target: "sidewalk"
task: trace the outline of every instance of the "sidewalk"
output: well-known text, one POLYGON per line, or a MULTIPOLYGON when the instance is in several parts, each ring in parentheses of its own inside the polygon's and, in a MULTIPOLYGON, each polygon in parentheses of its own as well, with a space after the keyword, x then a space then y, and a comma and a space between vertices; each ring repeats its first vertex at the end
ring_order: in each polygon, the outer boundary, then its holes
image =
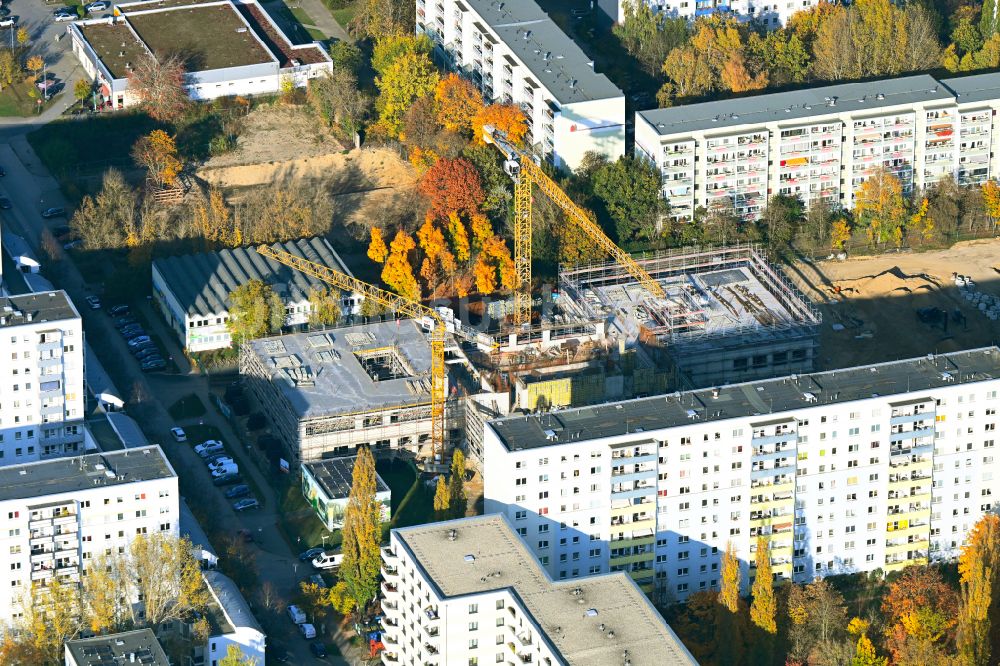
POLYGON ((315 23, 314 27, 329 37, 341 41, 353 41, 349 34, 332 16, 321 0, 276 0, 283 3, 287 6, 300 6, 315 23))

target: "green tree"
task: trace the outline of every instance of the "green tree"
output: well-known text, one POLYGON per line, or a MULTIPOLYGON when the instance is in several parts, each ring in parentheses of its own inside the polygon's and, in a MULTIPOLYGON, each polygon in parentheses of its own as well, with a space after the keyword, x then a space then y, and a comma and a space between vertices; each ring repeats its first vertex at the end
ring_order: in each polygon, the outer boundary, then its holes
POLYGON ((359 447, 352 474, 352 485, 345 512, 342 547, 343 559, 339 572, 340 580, 345 583, 349 595, 353 600, 359 612, 363 612, 376 595, 381 562, 380 550, 382 505, 376 498, 376 476, 374 459, 369 447, 359 447))
POLYGON ((660 195, 661 183, 659 174, 655 167, 645 160, 629 156, 625 156, 597 168, 594 173, 593 184, 594 193, 601 199, 608 213, 614 222, 619 244, 627 244, 642 240, 650 240, 656 237, 661 218, 668 212, 666 202, 660 195))
POLYGON ((467 508, 467 498, 464 486, 465 464, 465 457, 461 450, 456 448, 453 453, 448 490, 449 512, 452 518, 460 518, 465 517, 467 508))
POLYGON ((433 92, 439 80, 437 71, 430 59, 430 42, 425 36, 391 35, 377 40, 373 49, 372 65, 377 74, 375 82, 380 92, 375 104, 379 117, 379 129, 394 138, 399 132, 403 117, 415 100, 433 92))
POLYGON ((673 49, 684 44, 688 36, 688 24, 685 18, 669 16, 667 12, 654 12, 650 5, 640 0, 627 0, 623 3, 624 20, 614 25, 612 31, 629 53, 634 56, 649 74, 656 76, 666 58, 673 49))
POLYGON ((761 218, 761 222, 766 240, 770 250, 779 255, 785 253, 789 248, 803 214, 803 208, 800 200, 796 197, 778 194, 770 198, 761 218))
POLYGON ((345 40, 339 40, 330 45, 329 51, 334 69, 347 71, 356 77, 359 69, 363 61, 363 55, 360 49, 353 41, 345 40))
POLYGON ((253 279, 231 292, 229 298, 229 316, 227 327, 234 341, 239 342, 264 336, 270 333, 278 332, 284 325, 286 316, 284 304, 279 296, 274 291, 271 286, 257 279, 253 279))
POLYGON ((74 98, 78 101, 84 101, 91 97, 93 84, 89 81, 85 79, 79 79, 74 85, 74 98))
POLYGON ((450 506, 449 487, 443 474, 438 476, 434 498, 433 505, 436 520, 440 521, 448 518, 450 511, 450 506))
POLYGON ((755 556, 756 570, 752 588, 752 602, 750 608, 750 619, 757 631, 757 635, 751 643, 755 653, 755 663, 766 664, 771 663, 774 646, 774 639, 777 632, 776 615, 776 601, 774 592, 769 539, 764 536, 758 536, 755 556))
POLYGON ((336 325, 341 315, 341 293, 338 289, 317 285, 312 287, 309 297, 310 308, 309 319, 310 323, 314 325, 331 326, 336 325))
POLYGON ((984 0, 981 15, 979 29, 981 38, 985 41, 990 39, 993 35, 998 33, 998 27, 999 24, 997 0, 984 0))

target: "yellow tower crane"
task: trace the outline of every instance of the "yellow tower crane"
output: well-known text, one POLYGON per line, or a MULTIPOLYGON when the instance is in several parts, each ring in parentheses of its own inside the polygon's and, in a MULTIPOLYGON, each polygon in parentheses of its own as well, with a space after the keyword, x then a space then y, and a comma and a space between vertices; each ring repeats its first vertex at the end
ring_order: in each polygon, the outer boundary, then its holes
POLYGON ((505 157, 504 170, 514 181, 515 220, 514 225, 514 263, 519 284, 514 293, 513 323, 519 328, 524 324, 530 324, 531 305, 532 185, 536 186, 564 212, 569 221, 579 227, 654 296, 664 298, 665 294, 661 286, 628 254, 620 248, 589 218, 584 210, 574 203, 558 185, 535 163, 530 155, 517 148, 498 129, 486 124, 483 138, 485 142, 495 145, 505 157))
POLYGON ((431 461, 436 454, 445 455, 445 379, 444 344, 447 331, 445 323, 435 310, 332 269, 289 253, 262 245, 257 248, 258 253, 342 290, 357 293, 391 310, 416 319, 429 318, 432 324, 431 331, 431 442, 432 450, 431 461))

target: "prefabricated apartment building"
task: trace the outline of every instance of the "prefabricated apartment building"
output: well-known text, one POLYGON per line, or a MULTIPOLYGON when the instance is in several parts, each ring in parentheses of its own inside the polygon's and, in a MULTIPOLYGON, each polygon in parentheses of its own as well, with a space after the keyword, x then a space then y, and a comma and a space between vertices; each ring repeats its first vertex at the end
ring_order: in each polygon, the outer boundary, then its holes
POLYGON ((290 80, 297 88, 306 86, 309 80, 332 70, 332 59, 318 42, 294 45, 261 7, 254 0, 149 0, 115 5, 113 16, 70 23, 67 27, 74 53, 89 76, 96 81, 101 98, 114 109, 126 108, 142 101, 134 90, 129 90, 129 77, 143 58, 161 59, 174 54, 183 54, 186 59, 185 87, 192 100, 208 100, 226 96, 274 94, 280 92, 283 79, 290 80))

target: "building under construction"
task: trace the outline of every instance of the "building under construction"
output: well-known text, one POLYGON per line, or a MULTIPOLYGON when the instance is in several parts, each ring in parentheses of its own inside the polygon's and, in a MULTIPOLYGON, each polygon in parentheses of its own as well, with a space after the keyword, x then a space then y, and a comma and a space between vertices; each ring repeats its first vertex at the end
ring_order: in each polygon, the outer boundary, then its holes
POLYGON ((814 370, 821 317, 817 311, 755 244, 709 249, 688 248, 660 253, 637 261, 664 289, 666 298, 654 297, 616 263, 602 263, 563 269, 560 273, 560 308, 569 315, 605 323, 607 336, 617 339, 619 348, 661 349, 672 363, 678 388, 693 388, 739 382, 814 370))

